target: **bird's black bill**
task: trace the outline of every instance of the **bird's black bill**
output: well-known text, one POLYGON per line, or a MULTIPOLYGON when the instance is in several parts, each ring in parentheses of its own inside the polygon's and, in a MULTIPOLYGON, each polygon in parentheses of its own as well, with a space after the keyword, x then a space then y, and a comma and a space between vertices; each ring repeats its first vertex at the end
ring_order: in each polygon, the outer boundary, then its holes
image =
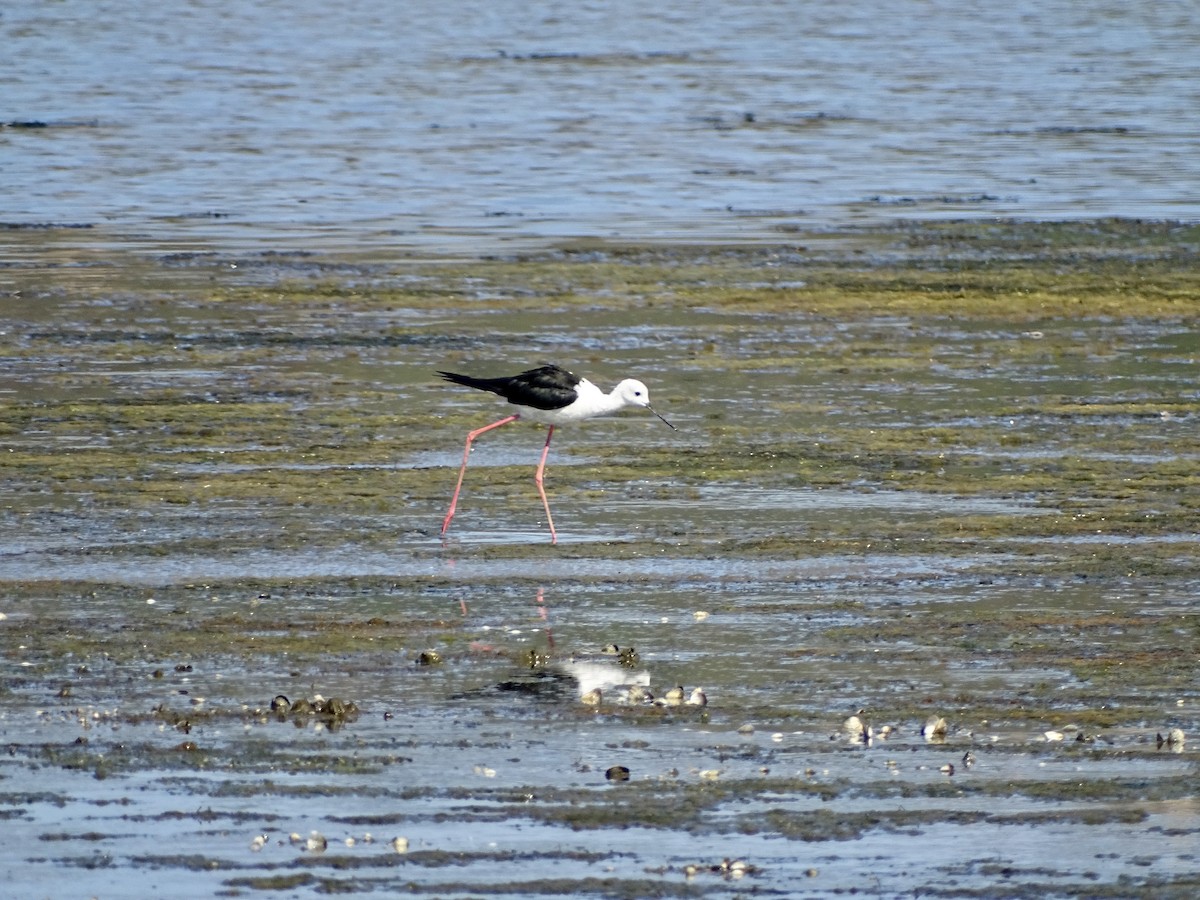
POLYGON ((678 430, 671 423, 662 416, 655 411, 651 407, 647 407, 650 411, 666 424, 673 430, 678 430))

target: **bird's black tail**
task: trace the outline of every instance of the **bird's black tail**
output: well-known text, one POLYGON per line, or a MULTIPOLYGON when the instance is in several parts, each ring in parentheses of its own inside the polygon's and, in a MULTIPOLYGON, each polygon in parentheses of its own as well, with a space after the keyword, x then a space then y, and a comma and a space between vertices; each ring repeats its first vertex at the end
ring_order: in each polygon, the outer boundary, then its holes
POLYGON ((503 395, 503 390, 510 380, 506 378, 496 378, 492 379, 480 378, 444 371, 436 372, 445 380, 460 385, 503 395))

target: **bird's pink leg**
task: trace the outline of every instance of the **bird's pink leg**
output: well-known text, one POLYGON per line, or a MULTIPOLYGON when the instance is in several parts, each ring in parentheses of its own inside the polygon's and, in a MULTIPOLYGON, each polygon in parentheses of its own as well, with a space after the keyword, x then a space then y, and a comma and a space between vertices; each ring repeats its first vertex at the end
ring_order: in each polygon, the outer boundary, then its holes
POLYGON ((552 538, 552 544, 557 544, 557 538, 546 494, 544 490, 544 470, 554 429, 553 424, 549 428, 545 444, 535 476, 535 481, 542 500, 552 538))
POLYGON ((469 432, 467 436, 461 468, 448 512, 444 520, 441 530, 441 535, 445 535, 455 513, 473 442, 477 437, 489 431, 520 419, 519 414, 514 414, 491 424, 469 432))

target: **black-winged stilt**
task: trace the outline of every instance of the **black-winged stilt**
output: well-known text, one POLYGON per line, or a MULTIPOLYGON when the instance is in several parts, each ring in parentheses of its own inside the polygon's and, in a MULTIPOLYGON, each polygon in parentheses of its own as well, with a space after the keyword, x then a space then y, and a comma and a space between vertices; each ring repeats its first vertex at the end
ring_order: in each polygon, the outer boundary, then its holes
POLYGON ((473 441, 484 433, 523 418, 550 426, 534 479, 545 510, 553 544, 558 542, 543 484, 544 469, 555 427, 617 412, 627 406, 645 407, 673 429, 673 425, 651 408, 647 388, 642 382, 632 379, 623 380, 607 394, 591 382, 555 365, 545 365, 511 377, 480 378, 442 371, 437 372, 443 379, 458 384, 498 394, 517 407, 518 412, 468 433, 458 480, 441 531, 445 535, 454 516, 473 441))

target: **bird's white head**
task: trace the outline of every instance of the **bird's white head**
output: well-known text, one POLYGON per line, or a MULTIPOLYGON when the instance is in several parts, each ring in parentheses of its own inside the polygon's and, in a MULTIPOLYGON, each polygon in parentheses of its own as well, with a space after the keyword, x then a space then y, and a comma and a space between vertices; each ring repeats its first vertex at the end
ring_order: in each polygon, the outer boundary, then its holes
POLYGON ((617 385, 614 393, 627 405, 632 406, 649 407, 650 404, 648 390, 642 382, 635 379, 627 379, 622 381, 617 385))
POLYGON ((674 430, 674 426, 662 416, 656 412, 650 404, 648 390, 642 382, 635 379, 627 379, 620 382, 613 391, 613 395, 620 399, 625 405, 643 407, 648 409, 666 424, 674 430))

